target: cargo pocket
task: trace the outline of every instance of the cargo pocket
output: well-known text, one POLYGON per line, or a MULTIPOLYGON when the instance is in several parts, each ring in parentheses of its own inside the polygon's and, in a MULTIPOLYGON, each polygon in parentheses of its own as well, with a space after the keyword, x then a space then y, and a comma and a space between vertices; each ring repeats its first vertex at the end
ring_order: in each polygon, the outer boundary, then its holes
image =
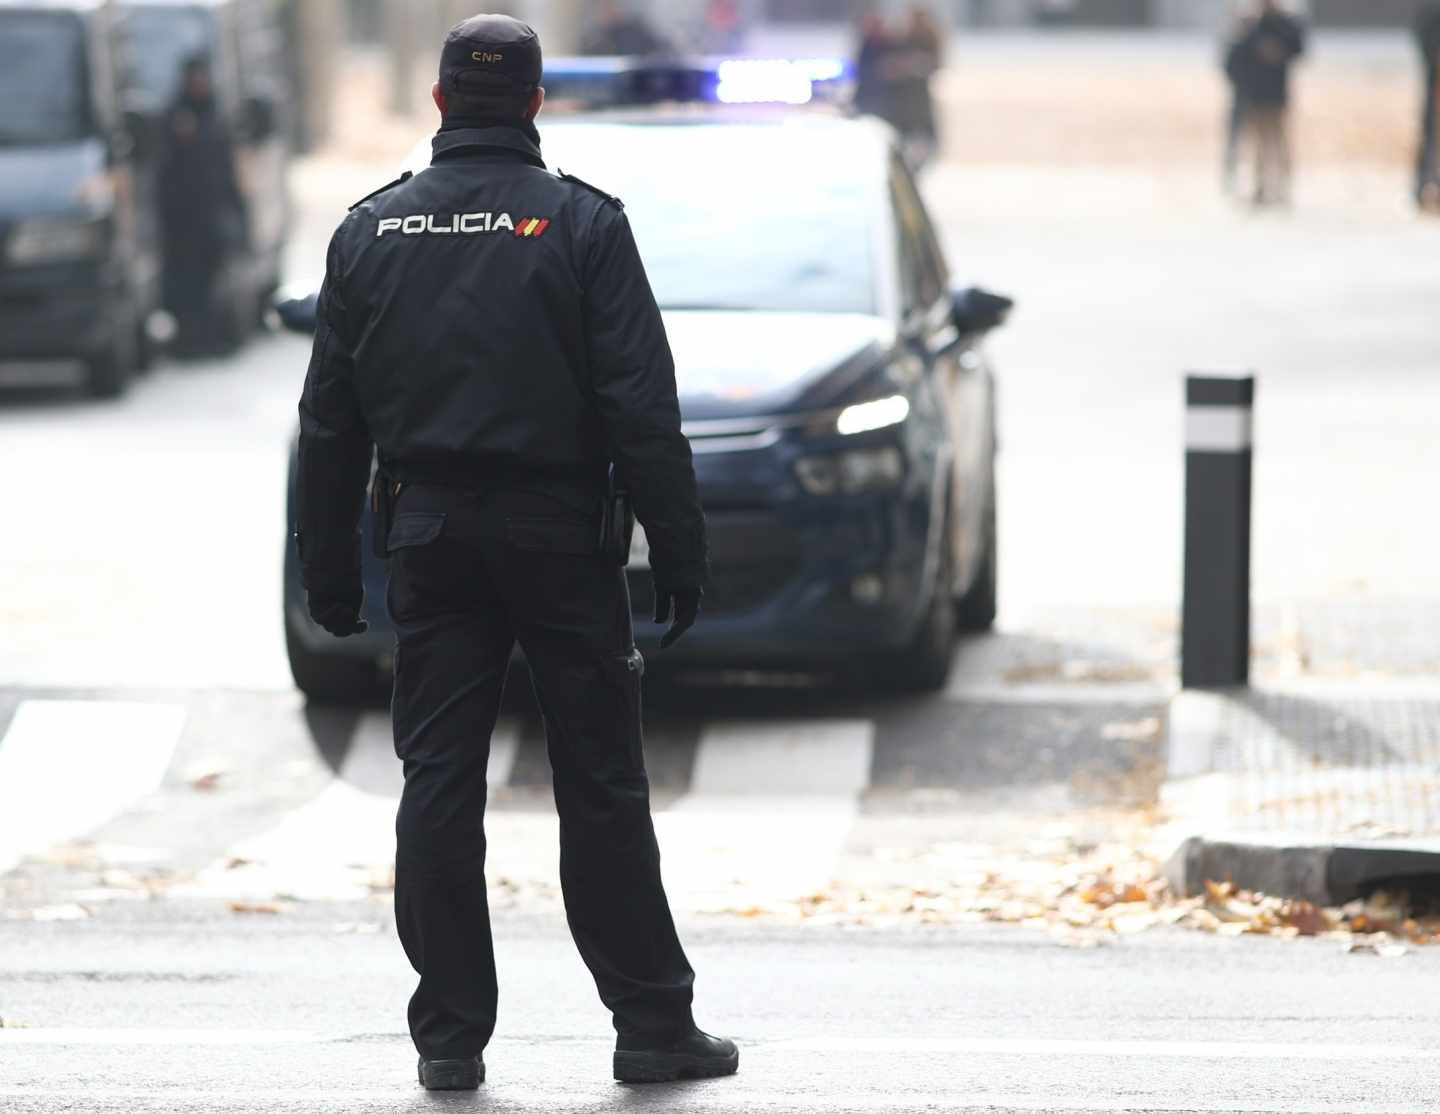
POLYGON ((394 622, 416 617, 440 609, 441 600, 437 598, 434 583, 438 580, 443 582, 443 555, 428 548, 441 537, 445 527, 446 515, 441 512, 407 512, 397 515, 387 536, 388 578, 386 597, 387 610, 394 622))
POLYGON ((387 538, 387 550, 392 553, 397 550, 427 545, 439 538, 445 527, 446 514, 442 512, 405 512, 395 517, 387 538))

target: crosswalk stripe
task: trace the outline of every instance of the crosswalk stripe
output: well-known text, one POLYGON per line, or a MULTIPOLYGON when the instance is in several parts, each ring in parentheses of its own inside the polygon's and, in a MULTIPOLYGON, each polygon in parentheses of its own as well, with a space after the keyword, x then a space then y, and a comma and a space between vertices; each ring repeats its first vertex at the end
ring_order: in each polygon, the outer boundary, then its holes
POLYGON ((0 874, 12 868, 25 856, 93 831, 160 786, 184 728, 186 709, 177 705, 56 700, 28 700, 21 703, 0 743, 0 874))
POLYGON ((304 900, 359 900, 371 893, 373 886, 382 885, 394 854, 395 799, 359 790, 344 780, 336 779, 316 797, 288 814, 267 832, 235 844, 224 857, 201 871, 192 882, 171 889, 173 896, 218 897, 263 901, 289 896, 304 900))
MULTIPOLYGON (((336 779, 314 798, 285 815, 269 830, 234 844, 221 859, 202 870, 193 882, 171 890, 178 896, 199 896, 262 901, 285 895, 307 900, 351 900, 363 898, 386 884, 395 851, 395 815, 403 785, 403 766, 394 754, 389 717, 381 713, 367 713, 359 717, 336 779)), ((550 817, 492 812, 489 827, 505 831, 505 842, 490 857, 492 878, 501 875, 529 881, 534 875, 553 876, 556 838, 543 841, 548 853, 537 856, 533 844, 559 825, 550 817), (520 845, 517 852, 507 847, 511 842, 520 845)), ((500 723, 492 740, 487 775, 492 788, 506 785, 518 745, 518 727, 511 721, 500 723)))
MULTIPOLYGON (((341 777, 366 791, 398 798, 403 786, 403 765, 394 753, 392 724, 388 713, 369 712, 361 716, 356 725, 353 737, 339 772, 341 777)), ((514 719, 503 719, 497 725, 491 739, 486 781, 492 789, 508 786, 519 746, 521 727, 514 719)))
POLYGON ((874 724, 871 720, 851 719, 789 720, 728 723, 707 727, 701 737, 690 788, 691 797, 775 795, 790 796, 853 797, 863 792, 869 783, 874 744, 874 724))
POLYGON ((689 793, 656 817, 667 889, 674 903, 685 909, 724 909, 798 898, 819 890, 831 880, 842 850, 859 815, 860 797, 868 784, 874 749, 874 723, 868 720, 788 720, 717 725, 702 733, 689 793))
MULTIPOLYGON (((689 911, 796 898, 820 889, 830 880, 857 817, 873 756, 873 724, 867 720, 778 720, 711 727, 699 739, 690 792, 655 813, 668 888, 676 908, 689 911)), ((369 893, 393 861, 398 776, 380 763, 400 766, 389 753, 384 716, 363 717, 336 782, 264 833, 239 843, 177 893, 261 900, 287 895, 309 900, 354 899, 369 893), (390 792, 373 792, 382 779, 393 779, 390 792)), ((558 820, 550 810, 517 812, 496 807, 487 815, 487 872, 493 884, 502 879, 523 885, 553 886, 557 879, 558 820)), ((495 735, 488 774, 493 785, 505 785, 519 745, 519 730, 508 722, 495 735)))

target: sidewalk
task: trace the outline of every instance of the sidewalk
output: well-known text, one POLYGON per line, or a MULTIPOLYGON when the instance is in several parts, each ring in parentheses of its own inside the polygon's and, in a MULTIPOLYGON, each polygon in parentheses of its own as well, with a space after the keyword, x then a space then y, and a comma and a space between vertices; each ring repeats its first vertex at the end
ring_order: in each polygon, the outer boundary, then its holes
POLYGON ((1429 894, 1440 880, 1440 678, 1408 680, 1297 681, 1226 692, 1185 692, 1174 698, 1170 707, 1168 769, 1160 803, 1170 818, 1169 836, 1180 847, 1167 870, 1173 886, 1182 893, 1199 893, 1207 881, 1233 881, 1238 887, 1335 906, 1382 887, 1429 894))

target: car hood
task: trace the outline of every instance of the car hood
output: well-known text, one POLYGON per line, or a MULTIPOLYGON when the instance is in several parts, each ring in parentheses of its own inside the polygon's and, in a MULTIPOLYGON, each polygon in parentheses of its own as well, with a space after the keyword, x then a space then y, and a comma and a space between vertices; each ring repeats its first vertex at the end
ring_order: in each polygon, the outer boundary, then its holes
POLYGON ((79 206, 78 195, 84 183, 105 169, 104 145, 94 139, 80 142, 9 147, 0 145, 0 219, 11 220, 35 216, 56 216, 76 211, 79 206))
POLYGON ((677 384, 686 420, 746 417, 822 408, 843 403, 844 395, 888 354, 895 340, 895 329, 883 319, 866 315, 739 311, 665 311, 664 317, 677 368, 677 384))

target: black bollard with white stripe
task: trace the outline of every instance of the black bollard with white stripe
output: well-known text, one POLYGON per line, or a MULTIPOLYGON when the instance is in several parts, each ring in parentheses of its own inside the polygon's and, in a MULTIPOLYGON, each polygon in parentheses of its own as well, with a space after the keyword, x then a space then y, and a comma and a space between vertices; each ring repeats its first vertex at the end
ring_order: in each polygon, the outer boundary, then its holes
POLYGON ((1186 489, 1183 624, 1182 635, 1182 683, 1185 688, 1213 688, 1248 685, 1250 649, 1250 606, 1254 375, 1232 376, 1205 374, 1186 377, 1186 489))

